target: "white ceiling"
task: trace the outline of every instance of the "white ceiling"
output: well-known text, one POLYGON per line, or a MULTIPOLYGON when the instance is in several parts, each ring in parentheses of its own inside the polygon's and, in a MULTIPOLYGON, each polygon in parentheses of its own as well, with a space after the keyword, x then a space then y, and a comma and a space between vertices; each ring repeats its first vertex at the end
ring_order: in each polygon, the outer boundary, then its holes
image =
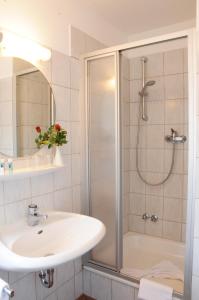
MULTIPOLYGON (((27 37, 26 36, 47 46, 67 54, 69 47, 69 40, 68 25, 71 24, 108 46, 123 43, 133 39, 137 33, 139 39, 141 35, 141 32, 158 30, 159 28, 179 23, 177 30, 187 28, 186 21, 195 18, 195 4, 196 0, 19 0, 0 0, 0 26, 27 37)), ((163 34, 161 29, 161 33, 156 32, 156 34, 163 34)), ((168 32, 168 29, 164 33, 168 32)))
POLYGON ((191 19, 195 19, 196 15, 196 0, 83 0, 84 3, 94 10, 99 14, 108 22, 116 28, 121 31, 129 35, 145 31, 156 29, 160 27, 164 27, 169 26, 173 24, 184 22, 191 19))

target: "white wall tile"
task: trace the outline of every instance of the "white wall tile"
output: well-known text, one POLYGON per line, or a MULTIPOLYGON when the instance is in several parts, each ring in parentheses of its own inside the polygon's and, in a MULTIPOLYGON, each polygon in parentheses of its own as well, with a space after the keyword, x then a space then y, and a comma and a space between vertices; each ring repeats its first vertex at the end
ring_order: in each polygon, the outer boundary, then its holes
POLYGON ((155 53, 157 54, 147 55, 146 70, 146 76, 149 77, 155 76, 159 76, 163 75, 163 53, 155 53))
POLYGON ((69 280, 73 278, 74 278, 74 261, 69 261, 69 262, 59 265, 57 268, 56 277, 57 275, 57 284, 60 285, 69 280))
POLYGON ((49 174, 36 177, 32 177, 31 180, 32 197, 36 196, 49 193, 53 191, 53 174, 49 174))
POLYGON ((173 198, 169 198, 165 197, 164 200, 164 220, 179 222, 181 222, 182 218, 182 199, 173 198))
POLYGON ((140 57, 137 57, 130 60, 130 77, 131 81, 133 79, 141 79, 142 77, 142 66, 140 57))
MULTIPOLYGON (((147 124, 164 124, 164 102, 162 101, 148 101, 147 104, 147 111, 148 119, 147 124)), ((150 95, 150 90, 149 93, 150 95)))
POLYGON ((150 214, 150 215, 154 214, 158 216, 160 220, 163 216, 163 197, 159 196, 146 195, 146 212, 150 214))
POLYGON ((164 195, 167 197, 182 198, 183 192, 183 175, 173 174, 164 185, 164 195))
POLYGON ((77 78, 80 78, 80 63, 78 59, 72 58, 71 61, 71 88, 73 89, 77 89, 77 91, 80 87, 80 80, 77 80, 77 78))
POLYGON ((91 272, 84 269, 83 272, 83 290, 84 294, 89 295, 87 296, 91 296, 91 272))
POLYGON ((72 184, 74 185, 78 185, 80 184, 81 176, 81 172, 80 159, 80 155, 78 154, 73 154, 72 157, 72 184))
POLYGON ((58 300, 57 293, 55 292, 51 294, 46 298, 44 299, 46 300, 58 300))
POLYGON ((147 234, 158 237, 162 237, 162 226, 163 228, 162 220, 158 220, 156 223, 152 222, 148 222, 146 225, 146 231, 145 229, 146 234, 147 234))
POLYGON ((77 185, 73 187, 72 192, 73 208, 73 212, 78 213, 83 213, 83 207, 81 199, 81 186, 79 185, 77 185))
POLYGON ((31 273, 30 274, 26 276, 22 279, 11 285, 11 288, 13 288, 15 292, 15 296, 14 296, 16 300, 28 300, 26 299, 32 300, 36 300, 35 280, 34 278, 35 274, 31 273))
POLYGON ((92 297, 98 300, 102 300, 106 299, 107 300, 111 300, 111 280, 96 274, 92 273, 91 276, 91 297, 92 297))
POLYGON ((0 270, 0 278, 5 281, 8 282, 9 276, 8 278, 9 274, 7 271, 1 270, 0 270))
POLYGON ((134 300, 134 290, 131 286, 125 285, 119 282, 113 280, 112 283, 112 300, 119 300, 123 299, 128 300, 134 300))
POLYGON ((58 300, 74 300, 75 298, 74 281, 74 279, 72 279, 68 281, 59 288, 57 292, 58 298, 58 300))
POLYGON ((52 80, 53 84, 57 84, 66 87, 70 87, 70 60, 65 55, 55 51, 53 51, 52 54, 52 80))
POLYGON ((56 112, 56 120, 65 121, 70 121, 70 90, 71 89, 60 86, 53 85, 53 93, 55 98, 56 112))
POLYGON ((28 200, 23 200, 16 202, 8 204, 5 207, 5 220, 7 224, 9 224, 13 223, 26 216, 27 212, 28 205, 30 204, 30 199, 28 200))
POLYGON ((66 189, 64 189, 56 191, 55 190, 54 199, 54 204, 55 210, 62 211, 72 212, 73 208, 72 207, 72 200, 73 202, 72 195, 72 189, 70 188, 66 189))
POLYGON ((183 75, 181 74, 177 74, 179 75, 169 75, 165 77, 165 96, 167 100, 172 99, 182 99, 184 95, 183 94, 183 75))
POLYGON ((137 215, 141 215, 145 213, 145 195, 143 194, 130 193, 129 196, 130 212, 135 214, 137 215))
POLYGON ((148 172, 163 172, 164 170, 164 150, 162 149, 148 149, 146 152, 147 157, 146 158, 146 163, 147 167, 146 168, 148 172))
POLYGON ((71 157, 66 156, 68 157, 65 160, 65 167, 61 170, 58 171, 54 173, 54 178, 55 190, 64 189, 62 188, 70 187, 71 185, 71 157))
POLYGON ((28 178, 24 179, 21 179, 13 181, 8 181, 4 182, 4 194, 5 202, 8 203, 14 202, 25 199, 30 198, 31 194, 30 183, 30 179, 28 178))
POLYGON ((145 185, 141 179, 139 177, 137 173, 138 172, 130 172, 130 192, 139 193, 141 194, 145 194, 145 185))
POLYGON ((74 262, 75 274, 77 274, 82 271, 82 259, 83 258, 79 257, 75 259, 74 262))
POLYGON ((167 100, 169 101, 165 101, 165 124, 180 124, 184 123, 184 101, 182 100, 167 100))
POLYGON ((54 206, 53 201, 53 193, 47 193, 49 194, 39 195, 41 196, 32 197, 32 200, 31 198, 32 203, 34 203, 38 205, 40 212, 41 210, 44 214, 46 211, 50 211, 53 210, 54 206))
POLYGON ((71 125, 71 134, 72 138, 71 141, 72 147, 71 147, 72 149, 71 150, 72 154, 80 153, 81 140, 80 129, 80 123, 78 122, 72 122, 71 125))
POLYGON ((80 106, 79 91, 77 90, 72 89, 71 92, 71 106, 70 115, 71 121, 80 121, 80 106))
POLYGON ((132 231, 140 233, 144 233, 145 231, 145 222, 142 218, 141 216, 131 215, 129 215, 129 227, 130 231, 132 231))
POLYGON ((79 273, 75 275, 75 299, 76 299, 82 295, 83 291, 83 280, 82 276, 83 274, 84 273, 80 272, 79 273))
POLYGON ((9 284, 12 284, 19 280, 20 280, 27 275, 27 273, 21 272, 9 272, 9 284))
POLYGON ((180 223, 170 222, 164 221, 163 224, 163 237, 169 239, 179 241, 181 240, 181 225, 180 223))
POLYGON ((171 74, 183 73, 183 65, 184 59, 183 54, 183 49, 179 49, 177 50, 169 51, 165 52, 164 57, 164 74, 168 75, 171 74))

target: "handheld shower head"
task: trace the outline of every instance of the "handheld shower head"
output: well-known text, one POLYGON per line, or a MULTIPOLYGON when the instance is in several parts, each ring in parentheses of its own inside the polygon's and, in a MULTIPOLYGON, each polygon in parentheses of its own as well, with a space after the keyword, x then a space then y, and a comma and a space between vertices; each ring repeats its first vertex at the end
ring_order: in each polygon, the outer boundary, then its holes
POLYGON ((153 80, 149 80, 151 81, 146 82, 145 86, 151 86, 155 84, 157 82, 153 80))
POLYGON ((153 80, 149 80, 151 81, 147 81, 144 85, 142 89, 139 93, 140 96, 143 97, 145 93, 147 87, 152 86, 157 82, 153 80))

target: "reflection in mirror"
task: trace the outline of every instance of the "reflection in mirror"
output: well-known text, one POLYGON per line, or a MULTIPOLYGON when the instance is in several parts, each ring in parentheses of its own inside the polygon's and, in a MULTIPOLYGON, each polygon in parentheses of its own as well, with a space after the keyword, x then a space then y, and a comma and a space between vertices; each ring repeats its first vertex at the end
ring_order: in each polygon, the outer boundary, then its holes
POLYGON ((53 108, 53 98, 51 88, 48 82, 42 73, 34 66, 28 62, 17 58, 5 57, 0 57, 0 152, 7 156, 20 157, 33 154, 38 151, 35 141, 37 134, 35 130, 35 126, 40 126, 42 130, 47 130, 50 124, 54 121, 52 116, 53 108))

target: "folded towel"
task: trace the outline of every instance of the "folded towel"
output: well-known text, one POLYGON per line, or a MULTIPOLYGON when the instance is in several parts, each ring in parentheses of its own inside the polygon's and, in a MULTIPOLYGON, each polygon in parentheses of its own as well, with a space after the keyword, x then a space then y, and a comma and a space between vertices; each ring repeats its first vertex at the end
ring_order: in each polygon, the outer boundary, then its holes
POLYGON ((147 278, 160 278, 171 279, 175 279, 179 280, 183 282, 184 280, 184 275, 182 270, 181 270, 175 265, 169 261, 163 261, 156 265, 155 265, 150 269, 141 269, 127 268, 123 268, 122 271, 123 273, 128 274, 133 277, 139 278, 139 279, 144 277, 147 278))
POLYGON ((140 280, 140 285, 139 289, 138 298, 140 300, 172 300, 173 289, 169 287, 143 278, 143 279, 140 280))

